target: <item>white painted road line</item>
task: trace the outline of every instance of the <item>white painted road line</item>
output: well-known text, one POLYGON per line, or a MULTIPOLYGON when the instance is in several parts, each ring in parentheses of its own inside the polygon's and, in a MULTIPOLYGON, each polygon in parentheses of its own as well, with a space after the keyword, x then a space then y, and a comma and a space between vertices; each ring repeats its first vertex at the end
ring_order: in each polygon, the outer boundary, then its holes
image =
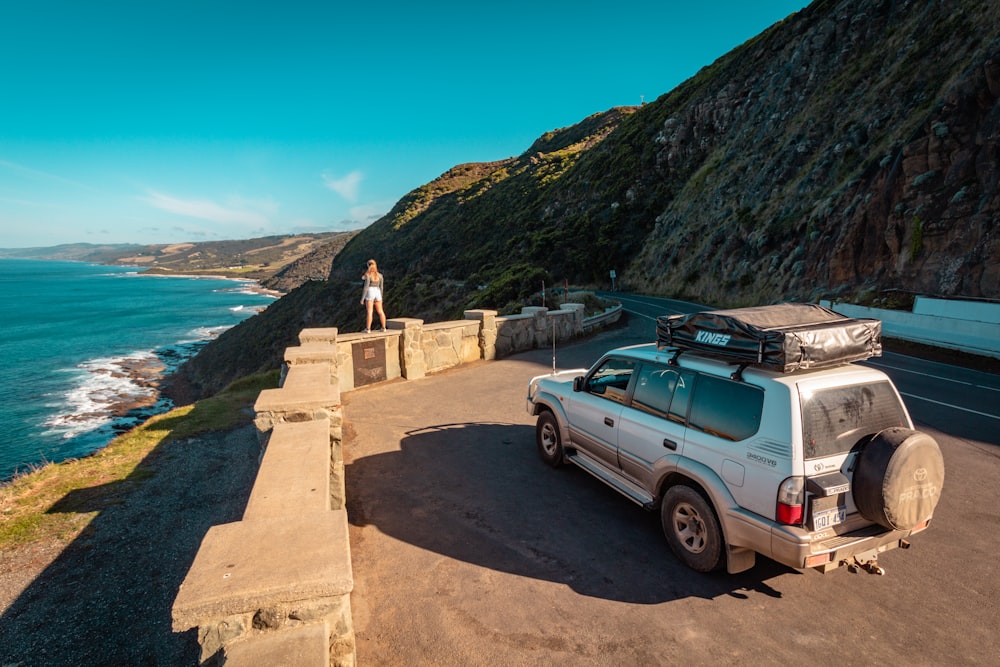
POLYGON ((983 385, 975 383, 957 380, 943 376, 911 370, 889 364, 873 362, 869 360, 867 363, 873 366, 891 369, 895 371, 913 374, 931 378, 937 380, 960 384, 987 390, 1000 392, 1000 388, 983 385))
POLYGON ((966 408, 924 397, 916 395, 900 392, 900 394, 906 397, 932 403, 946 407, 998 420, 1000 420, 1000 416, 966 408))

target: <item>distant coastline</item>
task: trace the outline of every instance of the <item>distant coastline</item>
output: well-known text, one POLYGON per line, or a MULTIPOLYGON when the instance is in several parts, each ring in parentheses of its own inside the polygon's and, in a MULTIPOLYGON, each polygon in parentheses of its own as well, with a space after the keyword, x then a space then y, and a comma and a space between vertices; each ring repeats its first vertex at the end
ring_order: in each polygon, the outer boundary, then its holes
MULTIPOLYGON (((259 279, 246 277, 235 273, 231 274, 216 272, 210 272, 200 273, 196 272, 186 273, 177 273, 169 270, 158 268, 148 268, 137 272, 139 276, 158 277, 166 277, 196 279, 212 279, 236 281, 243 282, 253 286, 247 288, 257 294, 277 298, 285 296, 284 292, 264 287, 259 279)), ((132 267, 142 269, 142 265, 116 264, 108 266, 132 267)))

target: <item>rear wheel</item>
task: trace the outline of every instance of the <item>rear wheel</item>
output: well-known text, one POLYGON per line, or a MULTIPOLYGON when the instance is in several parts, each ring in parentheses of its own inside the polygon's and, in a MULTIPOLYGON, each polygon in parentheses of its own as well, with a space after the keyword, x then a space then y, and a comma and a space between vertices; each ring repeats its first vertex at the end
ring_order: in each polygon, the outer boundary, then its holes
POLYGON ((712 508, 703 496, 691 487, 679 485, 670 488, 664 496, 661 508, 661 521, 665 536, 672 551, 685 565, 699 572, 711 572, 721 568, 724 563, 724 555, 721 531, 718 520, 712 508))
POLYGON ((546 410, 540 413, 536 425, 536 442, 541 459, 547 464, 553 467, 560 467, 564 461, 564 451, 561 441, 559 426, 555 417, 550 411, 546 410))

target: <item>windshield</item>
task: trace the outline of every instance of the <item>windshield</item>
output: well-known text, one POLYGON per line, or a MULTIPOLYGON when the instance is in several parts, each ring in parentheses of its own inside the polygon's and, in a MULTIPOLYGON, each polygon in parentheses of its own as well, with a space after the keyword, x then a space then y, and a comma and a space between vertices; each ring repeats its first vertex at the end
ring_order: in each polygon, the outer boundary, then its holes
POLYGON ((806 459, 819 458, 848 452, 862 437, 876 433, 886 428, 907 425, 904 409, 888 381, 870 383, 810 391, 800 390, 803 430, 804 455, 806 459))

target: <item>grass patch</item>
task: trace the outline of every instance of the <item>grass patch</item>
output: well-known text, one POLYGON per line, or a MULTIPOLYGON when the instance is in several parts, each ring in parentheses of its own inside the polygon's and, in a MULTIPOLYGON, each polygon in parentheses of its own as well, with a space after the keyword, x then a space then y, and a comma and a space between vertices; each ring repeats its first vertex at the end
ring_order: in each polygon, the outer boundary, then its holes
POLYGON ((108 446, 85 458, 45 465, 15 478, 0 488, 0 551, 38 540, 49 539, 67 542, 78 536, 102 509, 123 502, 134 488, 156 474, 155 463, 148 460, 155 449, 166 442, 187 438, 203 433, 230 429, 251 422, 252 406, 261 390, 278 386, 278 370, 243 378, 214 396, 155 417, 111 441, 108 446))

